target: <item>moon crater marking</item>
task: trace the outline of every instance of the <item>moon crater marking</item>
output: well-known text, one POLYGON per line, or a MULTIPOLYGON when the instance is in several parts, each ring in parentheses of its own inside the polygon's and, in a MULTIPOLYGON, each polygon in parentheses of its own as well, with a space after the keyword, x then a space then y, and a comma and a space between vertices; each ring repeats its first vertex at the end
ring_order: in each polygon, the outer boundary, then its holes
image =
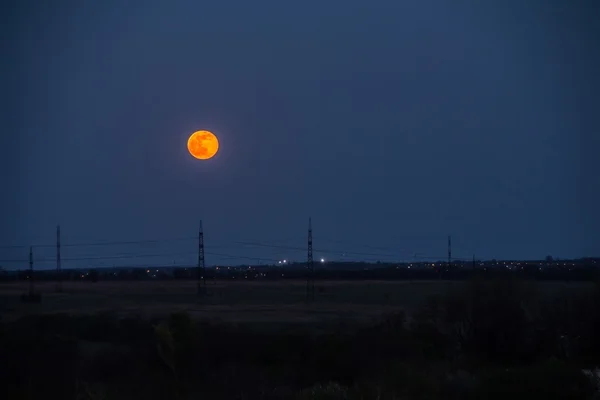
POLYGON ((197 159, 204 160, 212 158, 217 152, 219 148, 219 143, 217 137, 210 131, 201 130, 193 133, 189 138, 187 144, 188 150, 193 157, 197 159))

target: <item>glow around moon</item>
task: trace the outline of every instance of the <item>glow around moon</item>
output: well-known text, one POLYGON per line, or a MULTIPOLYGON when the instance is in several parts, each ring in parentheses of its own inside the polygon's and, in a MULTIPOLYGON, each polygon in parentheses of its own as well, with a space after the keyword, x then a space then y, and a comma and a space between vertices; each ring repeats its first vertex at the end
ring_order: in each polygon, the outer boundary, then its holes
POLYGON ((219 143, 217 138, 211 131, 201 130, 193 133, 188 140, 187 145, 189 153, 196 159, 205 160, 212 158, 218 151, 219 147, 219 143))

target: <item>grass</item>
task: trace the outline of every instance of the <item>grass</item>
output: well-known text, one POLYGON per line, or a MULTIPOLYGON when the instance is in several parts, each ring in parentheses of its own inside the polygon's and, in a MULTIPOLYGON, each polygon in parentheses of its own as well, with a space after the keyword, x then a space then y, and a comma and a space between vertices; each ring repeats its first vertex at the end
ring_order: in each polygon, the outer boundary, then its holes
MULTIPOLYGON (((218 321, 242 323, 323 324, 350 322, 366 322, 400 310, 409 314, 415 309, 422 306, 429 298, 462 289, 466 282, 446 281, 327 281, 317 282, 314 304, 305 304, 305 281, 255 281, 251 282, 211 281, 206 283, 210 296, 201 300, 196 294, 196 281, 150 281, 128 282, 101 281, 96 283, 86 282, 64 282, 63 293, 56 293, 54 282, 40 282, 35 289, 43 295, 42 304, 27 304, 20 301, 20 294, 27 292, 27 282, 0 284, 0 314, 9 319, 33 313, 54 313, 83 314, 110 311, 121 315, 134 314, 150 317, 167 315, 175 311, 184 311, 196 318, 218 321)), ((546 294, 564 291, 578 291, 592 286, 586 283, 539 282, 534 284, 540 293, 546 294)))
POLYGON ((65 293, 54 293, 54 284, 42 284, 43 303, 34 305, 19 302, 24 285, 0 286, 0 306, 11 311, 10 318, 0 320, 0 374, 6 378, 5 392, 9 398, 144 399, 406 399, 543 398, 597 400, 594 390, 580 370, 600 363, 600 315, 600 292, 591 285, 520 282, 322 282, 314 305, 304 305, 304 282, 278 282, 220 283, 209 287, 213 295, 201 303, 195 294, 195 282, 109 282, 64 284, 65 293), (569 353, 564 351, 565 337, 572 340, 569 353), (566 293, 586 295, 563 301, 566 293), (405 317, 399 309, 413 313, 408 321, 405 317), (317 328, 331 322, 331 330, 317 328), (286 323, 292 324, 291 329, 282 329, 286 323), (201 322, 198 316, 214 321, 201 322))

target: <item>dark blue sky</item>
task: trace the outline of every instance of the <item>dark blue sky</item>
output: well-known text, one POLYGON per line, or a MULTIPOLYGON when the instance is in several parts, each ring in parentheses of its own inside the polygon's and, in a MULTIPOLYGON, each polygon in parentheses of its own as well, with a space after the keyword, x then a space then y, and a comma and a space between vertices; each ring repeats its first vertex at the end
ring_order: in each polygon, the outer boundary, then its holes
MULTIPOLYGON (((63 258, 140 254, 169 254, 159 257, 65 261, 65 266, 155 263, 195 263, 197 220, 204 219, 207 251, 232 256, 304 259, 305 250, 243 246, 236 241, 305 248, 307 217, 313 217, 315 248, 366 254, 317 253, 331 259, 414 259, 414 254, 445 256, 447 234, 453 234, 453 252, 458 257, 505 258, 575 257, 600 254, 600 164, 600 38, 598 2, 569 0, 493 1, 398 0, 285 2, 281 1, 39 1, 7 2, 2 11, 1 111, 2 223, 0 245, 53 244, 56 223, 61 223, 64 243, 183 239, 155 244, 63 248, 63 258), (187 136, 197 129, 210 129, 220 138, 220 152, 210 161, 194 160, 186 151, 187 136), (384 247, 386 256, 370 256, 384 247)), ((0 260, 26 258, 27 249, 0 249, 0 260)), ((208 254, 207 264, 244 260, 208 254)), ((54 249, 36 249, 36 259, 53 258, 54 249)))

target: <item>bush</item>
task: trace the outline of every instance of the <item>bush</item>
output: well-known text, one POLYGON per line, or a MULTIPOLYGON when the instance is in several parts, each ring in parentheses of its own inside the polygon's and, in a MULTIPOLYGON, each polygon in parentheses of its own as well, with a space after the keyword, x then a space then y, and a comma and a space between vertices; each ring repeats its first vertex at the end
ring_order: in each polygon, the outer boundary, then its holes
POLYGON ((187 313, 173 313, 166 320, 152 321, 134 317, 119 318, 109 313, 85 316, 53 315, 27 317, 0 325, 0 373, 7 382, 3 388, 10 398, 21 398, 31 390, 31 397, 82 398, 167 398, 328 399, 421 399, 538 398, 586 398, 592 391, 589 380, 578 370, 586 365, 598 365, 600 292, 555 296, 534 301, 532 291, 522 282, 497 280, 472 282, 464 290, 434 299, 410 317, 398 312, 366 327, 339 327, 335 333, 308 334, 297 331, 259 332, 240 326, 227 326, 195 321, 187 313), (539 363, 553 355, 561 359, 539 363))
POLYGON ((532 367, 498 370, 483 375, 474 397, 491 400, 504 400, 508 398, 517 399, 532 399, 536 398, 550 400, 554 399, 559 400, 567 399, 574 400, 588 400, 594 395, 595 389, 590 380, 577 368, 562 362, 554 360, 532 367))
POLYGON ((455 357, 462 354, 486 362, 508 364, 532 359, 531 349, 534 338, 530 315, 532 293, 519 282, 503 279, 499 279, 492 281, 474 281, 464 290, 431 300, 426 307, 416 315, 416 326, 433 328, 446 337, 449 354, 455 357))
POLYGON ((326 384, 318 384, 310 388, 301 391, 296 398, 298 400, 344 400, 349 398, 349 391, 347 387, 342 386, 334 382, 330 382, 326 384))

